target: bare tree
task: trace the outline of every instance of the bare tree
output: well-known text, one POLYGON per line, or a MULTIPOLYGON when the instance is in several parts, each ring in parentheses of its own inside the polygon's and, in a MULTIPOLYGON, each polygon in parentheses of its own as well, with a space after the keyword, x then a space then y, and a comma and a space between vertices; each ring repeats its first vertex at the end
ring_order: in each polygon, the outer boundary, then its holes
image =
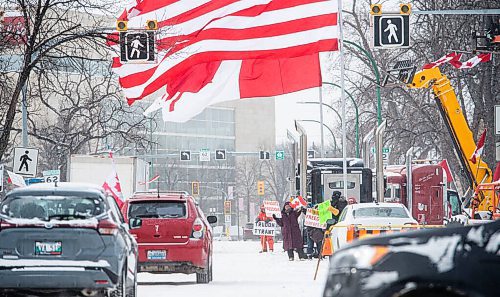
POLYGON ((236 174, 236 178, 237 182, 236 187, 236 192, 239 197, 243 197, 246 207, 246 211, 247 221, 251 221, 250 214, 250 202, 257 202, 257 182, 261 175, 261 166, 260 162, 256 157, 250 156, 245 156, 243 157, 238 157, 237 163, 236 174))
POLYGON ((95 49, 100 47, 105 39, 105 35, 103 33, 107 20, 103 17, 115 3, 107 0, 101 1, 86 0, 72 1, 44 0, 37 1, 15 0, 5 0, 1 2, 6 7, 13 7, 21 13, 24 23, 24 30, 8 31, 12 29, 7 26, 2 27, 2 36, 16 37, 19 42, 18 46, 11 49, 10 53, 19 55, 19 59, 13 86, 8 92, 2 95, 2 102, 5 102, 6 110, 0 119, 1 124, 3 128, 0 132, 0 161, 3 157, 9 143, 21 91, 26 84, 34 69, 44 60, 48 57, 70 57, 76 55, 77 50, 84 48, 90 48, 95 49))

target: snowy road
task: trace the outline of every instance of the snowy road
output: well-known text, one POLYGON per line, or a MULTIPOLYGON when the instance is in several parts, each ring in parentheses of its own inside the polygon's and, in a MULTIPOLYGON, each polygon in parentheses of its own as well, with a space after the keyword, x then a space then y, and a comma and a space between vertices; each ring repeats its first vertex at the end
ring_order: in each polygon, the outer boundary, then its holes
POLYGON ((235 297, 265 296, 310 297, 322 296, 328 265, 328 260, 321 261, 317 281, 313 280, 317 259, 311 260, 299 261, 296 254, 296 260, 291 262, 283 251, 281 242, 276 244, 274 253, 259 254, 260 246, 259 242, 214 241, 213 275, 214 281, 208 284, 197 284, 195 275, 174 274, 170 275, 162 275, 143 273, 139 274, 138 297, 174 296, 235 297))

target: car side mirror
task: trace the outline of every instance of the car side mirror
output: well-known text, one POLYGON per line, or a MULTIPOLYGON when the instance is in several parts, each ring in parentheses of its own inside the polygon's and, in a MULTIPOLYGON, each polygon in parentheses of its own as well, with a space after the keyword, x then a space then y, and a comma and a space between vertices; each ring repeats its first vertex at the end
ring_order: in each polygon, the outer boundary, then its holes
POLYGON ((213 224, 217 222, 217 217, 212 215, 208 216, 207 217, 207 221, 211 224, 213 224))
POLYGON ((137 229, 141 227, 142 225, 142 219, 140 218, 130 218, 129 223, 130 230, 131 229, 137 229))

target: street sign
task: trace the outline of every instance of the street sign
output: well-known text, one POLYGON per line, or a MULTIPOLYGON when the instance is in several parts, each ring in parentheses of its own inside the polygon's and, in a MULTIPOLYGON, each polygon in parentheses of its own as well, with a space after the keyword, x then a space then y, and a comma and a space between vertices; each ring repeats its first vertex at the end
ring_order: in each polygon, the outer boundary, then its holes
POLYGON ((308 150, 307 153, 307 157, 308 159, 315 158, 315 151, 313 150, 308 150))
POLYGON ((199 158, 200 162, 209 162, 210 160, 210 153, 209 149, 201 149, 199 154, 199 158))
POLYGON ((225 223, 231 223, 231 215, 229 214, 228 216, 226 213, 225 218, 225 223))
POLYGON ((500 105, 495 105, 495 133, 496 135, 500 135, 500 105))
POLYGON ((409 15, 394 14, 373 15, 373 47, 381 49, 394 48, 408 48, 410 45, 410 28, 409 15))
POLYGON ((278 160, 284 160, 285 156, 285 152, 283 151, 276 151, 275 154, 275 159, 278 160))
POLYGON ((257 184, 257 189, 258 195, 263 196, 265 192, 265 182, 263 181, 258 181, 257 184))
POLYGON ((217 149, 215 152, 215 159, 218 160, 226 160, 226 150, 224 149, 217 149))
POLYGON ((3 192, 3 188, 4 176, 4 165, 2 164, 0 164, 0 193, 3 192))
POLYGON ((28 185, 40 183, 45 183, 45 179, 43 178, 27 178, 25 181, 26 185, 28 185))
POLYGON ((191 152, 189 151, 180 151, 180 160, 183 161, 190 161, 191 159, 191 152))
POLYGON ((44 179, 46 183, 59 182, 60 180, 60 170, 47 170, 42 172, 44 179))
POLYGON ((37 172, 38 153, 38 149, 30 148, 16 147, 14 149, 14 153, 13 172, 20 175, 27 177, 35 177, 37 172))
POLYGON ((120 58, 121 62, 126 63, 156 63, 155 46, 155 31, 133 30, 129 30, 124 32, 120 32, 120 58))
POLYGON ((270 158, 270 152, 266 151, 260 151, 259 154, 259 159, 262 160, 269 160, 270 158))
POLYGON ((196 181, 192 182, 192 195, 195 196, 199 196, 200 192, 200 182, 196 181))
POLYGON ((224 214, 230 214, 231 212, 231 201, 224 201, 224 214))

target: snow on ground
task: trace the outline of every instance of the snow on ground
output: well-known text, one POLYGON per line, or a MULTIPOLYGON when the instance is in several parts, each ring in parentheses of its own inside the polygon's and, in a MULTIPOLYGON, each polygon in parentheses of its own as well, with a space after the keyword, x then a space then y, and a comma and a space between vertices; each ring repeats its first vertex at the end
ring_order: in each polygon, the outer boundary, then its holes
POLYGON ((166 275, 139 273, 139 280, 138 297, 169 296, 238 297, 272 296, 279 297, 318 297, 322 295, 328 268, 328 260, 321 261, 317 279, 313 280, 318 259, 299 261, 296 253, 294 262, 289 261, 286 252, 283 251, 281 242, 275 244, 275 252, 258 254, 260 243, 256 241, 214 241, 213 270, 213 281, 208 284, 197 284, 195 275, 174 274, 166 275))

